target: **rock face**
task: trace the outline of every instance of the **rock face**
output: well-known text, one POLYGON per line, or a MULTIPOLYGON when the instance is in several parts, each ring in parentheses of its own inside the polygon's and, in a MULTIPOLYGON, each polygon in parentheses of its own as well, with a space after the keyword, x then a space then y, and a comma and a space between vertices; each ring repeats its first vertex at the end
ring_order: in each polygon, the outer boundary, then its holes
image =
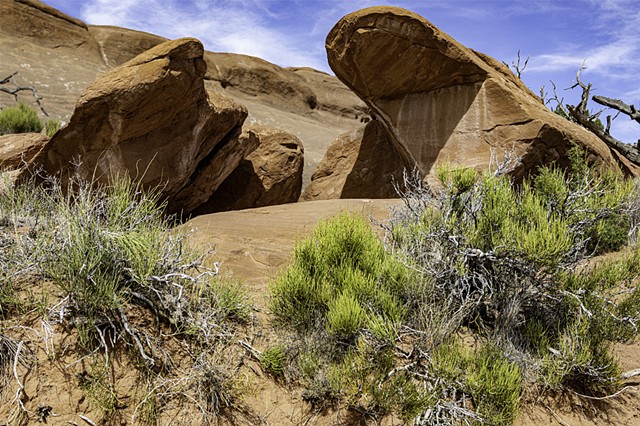
POLYGON ((222 96, 208 97, 203 81, 206 68, 203 58, 203 46, 198 40, 186 38, 163 43, 98 78, 86 91, 80 99, 68 125, 57 133, 34 160, 34 165, 39 166, 48 174, 60 177, 63 183, 73 176, 105 182, 115 174, 127 174, 149 188, 161 187, 170 212, 188 212, 200 202, 207 200, 211 194, 244 157, 257 147, 257 138, 237 136, 247 113, 245 109, 231 100, 222 96))
POLYGON ((148 33, 118 27, 108 26, 93 26, 87 26, 91 36, 96 40, 100 47, 103 58, 107 65, 113 67, 118 66, 132 59, 138 55, 158 45, 168 41, 166 38, 148 33))
POLYGON ((304 150, 301 142, 297 137, 281 130, 260 126, 250 126, 245 130, 256 135, 259 140, 259 145, 257 149, 247 156, 211 197, 207 202, 194 211, 196 215, 223 211, 236 210, 297 202, 300 196, 302 185, 302 176, 304 161, 304 150))
MULTIPOLYGON (((88 25, 36 0, 0 0, 0 79, 18 70, 17 81, 23 85, 36 87, 50 116, 68 123, 73 112, 74 106, 90 84, 102 74, 167 40, 152 34, 115 27, 88 25)), ((360 118, 366 113, 364 104, 335 77, 310 69, 293 69, 283 68, 258 58, 238 54, 205 52, 204 60, 207 64, 205 90, 233 99, 248 109, 247 123, 278 128, 299 137, 305 148, 305 161, 303 185, 307 184, 330 143, 341 134, 358 126, 360 118)), ((15 104, 14 96, 0 93, 0 107, 15 104)), ((21 101, 33 103, 32 97, 26 93, 20 96, 21 101)))
POLYGON ((366 103, 383 126, 395 148, 406 164, 415 164, 424 176, 432 178, 435 166, 442 161, 485 169, 489 167, 492 151, 500 161, 507 150, 522 158, 514 173, 518 177, 542 164, 557 160, 561 163, 574 142, 584 148, 596 159, 607 164, 620 164, 625 172, 633 173, 638 169, 613 152, 593 134, 549 111, 532 92, 503 65, 491 58, 464 47, 420 16, 403 9, 392 7, 375 7, 357 11, 342 18, 327 35, 326 46, 329 62, 336 75, 366 103))
POLYGON ((92 60, 96 62, 102 62, 98 53, 99 49, 96 41, 90 36, 87 25, 81 21, 65 14, 37 0, 1 0, 0 5, 0 16, 2 16, 2 25, 0 25, 0 34, 8 35, 45 47, 59 49, 74 49, 81 52, 85 55, 85 60, 92 60))
POLYGON ((392 182, 401 183, 405 166, 402 159, 395 150, 379 120, 374 120, 356 130, 343 134, 330 145, 325 156, 315 172, 301 197, 305 201, 342 198, 393 198, 398 196, 392 182))
POLYGON ((20 134, 9 134, 0 136, 0 171, 7 169, 18 169, 28 164, 32 159, 42 148, 49 140, 48 136, 38 133, 24 133, 20 134))

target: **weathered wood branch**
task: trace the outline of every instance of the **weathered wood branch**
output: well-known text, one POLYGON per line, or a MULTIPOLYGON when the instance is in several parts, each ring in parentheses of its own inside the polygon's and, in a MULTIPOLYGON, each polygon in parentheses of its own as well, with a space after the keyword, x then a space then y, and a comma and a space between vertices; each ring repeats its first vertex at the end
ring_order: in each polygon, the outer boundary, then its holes
POLYGON ((614 109, 627 115, 632 119, 639 123, 640 123, 640 111, 637 110, 634 105, 628 105, 624 102, 622 100, 609 98, 604 96, 593 96, 592 99, 595 102, 601 105, 614 109))
POLYGON ((640 166, 640 151, 631 145, 626 144, 620 141, 608 134, 603 129, 590 119, 589 115, 579 110, 579 107, 568 106, 567 108, 571 117, 577 122, 589 130, 597 136, 611 148, 613 148, 632 162, 640 166))
POLYGON ((0 81, 0 86, 12 83, 16 86, 13 88, 0 87, 0 91, 14 96, 15 100, 18 101, 18 93, 22 91, 30 91, 33 95, 35 100, 43 114, 48 117, 49 115, 44 108, 41 102, 42 97, 38 95, 37 90, 34 86, 22 86, 17 83, 14 77, 20 73, 17 71, 1 80, 0 81))

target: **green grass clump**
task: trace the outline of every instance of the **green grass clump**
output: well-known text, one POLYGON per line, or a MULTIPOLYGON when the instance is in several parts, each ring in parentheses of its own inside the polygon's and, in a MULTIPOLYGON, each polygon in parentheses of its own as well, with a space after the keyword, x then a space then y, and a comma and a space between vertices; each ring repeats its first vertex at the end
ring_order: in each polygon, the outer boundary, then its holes
POLYGON ((344 340, 353 340, 357 334, 365 330, 373 330, 380 334, 385 330, 394 329, 402 320, 405 314, 403 294, 408 284, 409 271, 386 253, 382 244, 361 217, 345 213, 318 226, 311 237, 298 243, 294 251, 294 262, 271 286, 270 308, 279 321, 302 331, 309 331, 317 327, 325 328, 329 334, 344 340))
POLYGON ((34 109, 23 103, 19 103, 17 107, 8 107, 0 110, 0 135, 15 133, 27 133, 31 132, 38 133, 43 129, 44 125, 34 109))

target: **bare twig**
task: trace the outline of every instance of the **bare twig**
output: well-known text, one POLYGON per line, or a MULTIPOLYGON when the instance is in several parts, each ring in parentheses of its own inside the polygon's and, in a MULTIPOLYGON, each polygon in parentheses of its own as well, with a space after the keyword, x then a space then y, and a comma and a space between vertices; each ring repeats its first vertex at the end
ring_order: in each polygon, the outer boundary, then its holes
POLYGON ((41 102, 42 97, 38 95, 37 89, 33 86, 23 86, 18 84, 14 77, 20 73, 17 71, 1 80, 0 81, 0 86, 2 85, 9 84, 10 82, 14 83, 15 87, 11 89, 4 87, 0 87, 0 91, 7 93, 14 96, 17 103, 18 99, 18 93, 22 91, 29 91, 33 94, 34 98, 40 109, 45 116, 49 116, 41 102))

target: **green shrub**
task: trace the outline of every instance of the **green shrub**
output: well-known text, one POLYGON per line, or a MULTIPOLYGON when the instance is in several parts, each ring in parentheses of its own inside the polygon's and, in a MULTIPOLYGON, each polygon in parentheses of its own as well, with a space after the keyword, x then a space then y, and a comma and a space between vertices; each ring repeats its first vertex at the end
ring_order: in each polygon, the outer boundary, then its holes
POLYGON ((48 137, 52 137, 61 127, 61 121, 56 119, 49 119, 45 124, 44 129, 45 127, 45 133, 48 137))
POLYGON ((405 313, 403 296, 408 282, 408 270, 386 253, 382 244, 361 217, 343 214, 332 220, 320 224, 315 230, 312 237, 302 241, 295 247, 292 264, 270 287, 270 308, 280 322, 306 332, 318 326, 325 327, 331 335, 353 339, 357 333, 365 329, 388 327, 393 327, 401 321, 405 313))
POLYGON ((277 345, 279 346, 274 346, 262 352, 260 356, 260 363, 264 369, 275 377, 280 377, 284 376, 286 363, 286 356, 285 347, 281 345, 277 345))
POLYGON ((237 401, 236 378, 229 364, 221 362, 219 353, 225 349, 235 329, 233 322, 247 321, 252 313, 246 295, 239 284, 222 281, 200 262, 205 255, 186 244, 187 232, 165 217, 158 193, 144 190, 126 178, 113 177, 109 186, 80 182, 64 191, 55 179, 40 187, 28 182, 19 185, 5 184, 0 190, 0 260, 2 265, 0 296, 5 313, 4 298, 17 297, 8 290, 43 279, 57 286, 61 299, 52 307, 46 306, 41 309, 49 318, 61 322, 68 330, 76 330, 80 347, 87 352, 79 355, 95 366, 80 386, 107 418, 119 403, 111 372, 113 359, 124 354, 139 371, 154 395, 147 395, 139 405, 141 414, 156 401, 166 400, 168 393, 166 383, 171 383, 171 397, 202 407, 203 423, 210 423, 221 410, 237 401), (193 356, 192 368, 178 371, 172 368, 174 361, 161 345, 169 337, 183 340, 178 344, 193 356))
MULTIPOLYGON (((637 337, 637 325, 640 318, 638 276, 638 246, 632 247, 628 253, 585 267, 585 261, 596 254, 619 249, 637 238, 639 196, 638 183, 610 170, 596 170, 589 167, 584 153, 574 149, 570 154, 571 168, 564 171, 552 165, 541 168, 536 175, 516 187, 508 177, 486 174, 475 180, 471 186, 452 183, 456 174, 450 170, 440 174, 445 188, 435 196, 416 182, 405 186, 413 190, 403 196, 408 208, 398 213, 391 228, 395 253, 404 257, 405 262, 423 274, 423 291, 431 296, 420 299, 423 303, 408 310, 405 321, 412 321, 417 330, 448 329, 443 335, 455 333, 463 328, 491 344, 492 350, 509 354, 509 358, 521 359, 522 367, 538 374, 540 389, 557 389, 564 386, 601 396, 616 389, 620 372, 609 351, 610 343, 637 337), (432 315, 439 308, 442 315, 432 315)), ((452 361, 452 365, 441 362, 441 373, 452 377, 471 365, 452 361)), ((480 389, 481 393, 494 394, 496 390, 480 389)))
POLYGON ((12 133, 24 133, 33 132, 38 133, 45 127, 34 109, 23 103, 19 103, 17 107, 8 107, 0 110, 0 135, 12 133))

